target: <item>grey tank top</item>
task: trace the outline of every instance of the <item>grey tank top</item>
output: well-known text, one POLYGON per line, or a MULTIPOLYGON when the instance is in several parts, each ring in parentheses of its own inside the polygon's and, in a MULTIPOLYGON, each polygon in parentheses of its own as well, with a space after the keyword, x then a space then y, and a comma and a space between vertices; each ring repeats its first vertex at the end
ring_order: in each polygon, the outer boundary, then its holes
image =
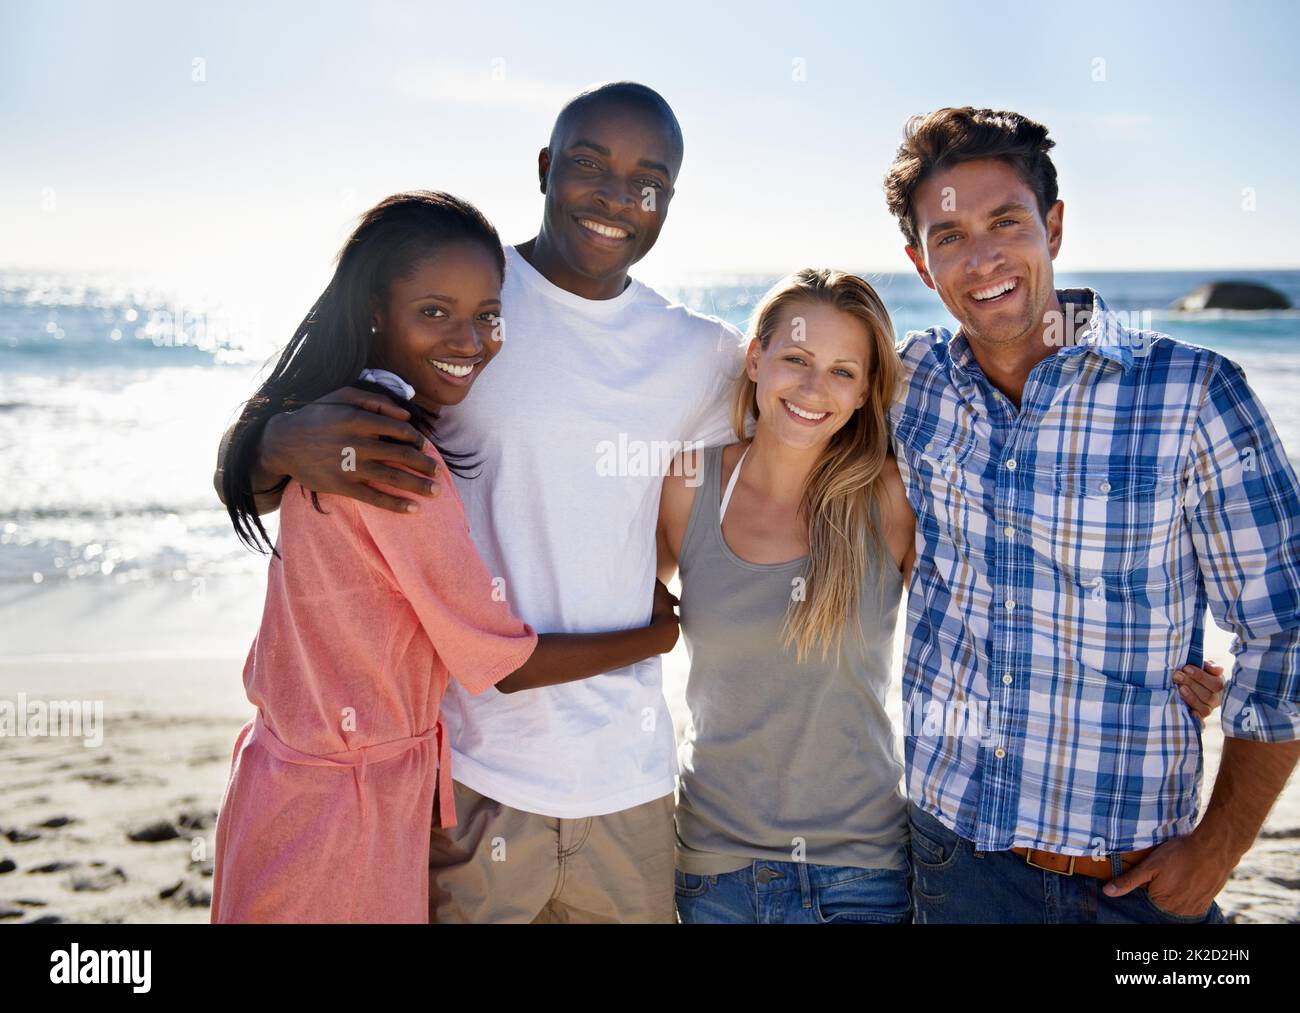
POLYGON ((900 784, 903 770, 884 700, 891 673, 893 636, 902 589, 902 577, 889 554, 870 560, 862 583, 860 613, 868 650, 864 652, 852 627, 846 629, 838 663, 833 647, 824 663, 818 646, 799 665, 783 644, 784 615, 808 557, 779 564, 754 564, 737 557, 726 544, 720 528, 721 446, 703 450, 702 484, 697 490, 680 554, 680 613, 690 664, 686 695, 691 719, 679 751, 676 863, 681 871, 705 876, 734 871, 760 859, 867 868, 906 869, 907 815, 900 784), (883 593, 878 574, 885 568, 883 593))

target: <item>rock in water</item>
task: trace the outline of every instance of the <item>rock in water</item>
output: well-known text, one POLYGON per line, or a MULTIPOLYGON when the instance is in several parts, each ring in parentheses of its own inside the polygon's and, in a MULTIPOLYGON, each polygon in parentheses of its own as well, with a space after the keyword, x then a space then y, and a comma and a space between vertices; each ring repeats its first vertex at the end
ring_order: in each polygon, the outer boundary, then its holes
POLYGON ((1172 304, 1172 308, 1185 311, 1196 311, 1208 309, 1247 310, 1283 310, 1292 308, 1290 301, 1284 294, 1266 285, 1245 282, 1215 281, 1201 286, 1172 304))

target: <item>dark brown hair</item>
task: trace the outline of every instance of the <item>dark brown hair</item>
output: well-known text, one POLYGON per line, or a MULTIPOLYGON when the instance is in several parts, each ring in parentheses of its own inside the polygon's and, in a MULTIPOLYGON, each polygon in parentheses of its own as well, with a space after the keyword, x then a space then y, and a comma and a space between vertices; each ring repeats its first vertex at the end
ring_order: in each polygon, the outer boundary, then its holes
MULTIPOLYGON (((284 491, 287 477, 265 490, 254 490, 252 480, 261 437, 268 421, 276 413, 294 410, 345 386, 354 386, 398 399, 385 388, 356 379, 363 368, 374 365, 371 320, 375 305, 382 304, 393 281, 410 277, 422 257, 445 244, 466 241, 478 243, 488 251, 503 278, 506 258, 496 229, 472 204, 444 192, 419 190, 391 195, 366 212, 338 255, 333 276, 284 349, 272 371, 245 406, 231 433, 223 470, 223 497, 237 535, 249 547, 261 550, 263 545, 279 556, 259 517, 255 499, 259 493, 284 491)), ((447 450, 436 439, 432 418, 411 402, 401 402, 414 424, 436 448, 452 472, 467 477, 464 462, 473 455, 447 450)), ((320 509, 316 492, 312 492, 313 503, 320 509)))
POLYGON ((930 113, 911 117, 904 127, 904 139, 884 180, 889 211, 896 217, 909 246, 920 250, 913 200, 917 187, 932 173, 966 161, 995 158, 1012 165, 1035 194, 1042 219, 1058 198, 1057 172, 1047 152, 1055 146, 1045 126, 1014 112, 967 107, 946 107, 930 113))

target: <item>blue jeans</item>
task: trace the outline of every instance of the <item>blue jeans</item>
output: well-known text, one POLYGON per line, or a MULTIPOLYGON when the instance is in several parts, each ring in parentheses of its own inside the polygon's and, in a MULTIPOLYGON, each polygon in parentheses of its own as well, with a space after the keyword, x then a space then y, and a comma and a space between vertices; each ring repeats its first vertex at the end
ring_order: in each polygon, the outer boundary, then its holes
POLYGON ((685 924, 834 923, 906 924, 911 922, 910 870, 877 869, 815 865, 810 863, 759 860, 737 871, 715 875, 699 875, 675 871, 676 901, 680 921, 685 924))
MULTIPOLYGON (((1103 880, 1083 875, 1065 875, 1029 866, 1024 857, 1009 851, 982 852, 913 803, 910 807, 912 862, 914 877, 913 899, 916 923, 996 923, 1203 924, 1224 923, 1224 915, 1214 902, 1205 914, 1186 916, 1166 911, 1157 906, 1143 886, 1113 899, 1102 893, 1103 880)), ((1119 860, 1112 856, 1112 877, 1121 871, 1119 860)))

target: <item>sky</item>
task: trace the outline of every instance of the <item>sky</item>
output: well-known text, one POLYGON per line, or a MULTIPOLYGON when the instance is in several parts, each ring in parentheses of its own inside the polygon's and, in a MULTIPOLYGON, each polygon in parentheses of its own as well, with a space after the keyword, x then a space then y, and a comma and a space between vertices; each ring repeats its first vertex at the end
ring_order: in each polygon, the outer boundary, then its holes
POLYGON ((176 281, 198 292, 305 308, 328 278, 332 258, 357 214, 388 193, 411 188, 447 189, 479 204, 510 243, 532 237, 542 214, 535 162, 562 101, 589 84, 619 78, 643 81, 665 94, 683 124, 687 153, 659 245, 633 273, 659 285, 735 273, 779 273, 812 264, 864 271, 907 271, 901 236, 884 206, 881 182, 909 115, 957 103, 1016 109, 1051 128, 1065 209, 1065 239, 1058 270, 1300 267, 1300 133, 1294 110, 1300 91, 1300 4, 1092 2, 1079 14, 1058 3, 668 3, 629 5, 519 2, 409 3, 75 2, 0 0, 0 266, 119 272, 176 281))

